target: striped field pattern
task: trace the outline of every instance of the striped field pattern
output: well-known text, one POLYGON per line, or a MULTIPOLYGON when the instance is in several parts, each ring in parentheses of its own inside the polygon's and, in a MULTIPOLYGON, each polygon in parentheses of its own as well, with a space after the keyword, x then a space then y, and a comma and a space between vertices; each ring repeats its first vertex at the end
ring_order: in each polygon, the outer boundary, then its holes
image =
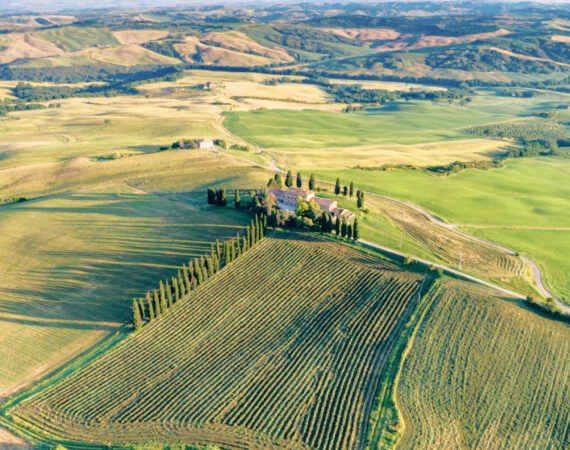
POLYGON ((147 442, 217 444, 227 448, 301 448, 350 449, 362 444, 378 379, 390 350, 412 308, 417 302, 422 278, 345 245, 312 235, 281 232, 266 238, 253 249, 221 271, 150 324, 89 365, 16 406, 10 413, 20 423, 64 440, 116 445, 147 442))

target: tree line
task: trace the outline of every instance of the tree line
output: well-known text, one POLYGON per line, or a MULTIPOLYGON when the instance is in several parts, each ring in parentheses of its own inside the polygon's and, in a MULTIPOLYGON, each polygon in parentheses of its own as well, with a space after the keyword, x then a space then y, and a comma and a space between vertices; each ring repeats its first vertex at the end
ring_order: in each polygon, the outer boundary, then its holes
POLYGON ((149 323, 166 312, 168 309, 233 261, 239 258, 263 239, 267 228, 267 216, 257 214, 242 234, 238 233, 235 237, 213 244, 209 253, 193 259, 186 263, 178 270, 177 275, 166 281, 161 280, 158 287, 152 291, 148 291, 144 297, 134 298, 132 306, 132 321, 135 331, 141 330, 145 323, 149 323))

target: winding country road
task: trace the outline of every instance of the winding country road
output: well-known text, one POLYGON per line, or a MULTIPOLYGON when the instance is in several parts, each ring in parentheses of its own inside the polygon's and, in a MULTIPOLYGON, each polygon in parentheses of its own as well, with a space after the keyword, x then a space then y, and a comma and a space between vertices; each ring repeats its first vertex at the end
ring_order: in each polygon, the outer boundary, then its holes
MULTIPOLYGON (((471 240, 500 249, 512 255, 517 255, 516 251, 505 246, 470 235, 456 228, 461 225, 453 224, 449 224, 440 219, 426 210, 409 202, 391 197, 367 191, 364 191, 366 195, 393 201, 403 205, 421 214, 432 222, 464 237, 471 240)), ((518 256, 531 267, 533 271, 536 288, 545 298, 552 298, 557 306, 566 314, 570 314, 570 307, 558 299, 544 286, 542 274, 537 264, 527 257, 520 255, 518 256)), ((431 261, 415 258, 418 261, 438 267, 446 271, 486 286, 491 287, 514 297, 524 299, 526 296, 501 287, 477 277, 470 275, 466 273, 431 261)), ((226 153, 229 156, 247 162, 264 169, 284 174, 286 171, 278 167, 275 158, 256 145, 253 145, 257 153, 264 154, 269 158, 270 162, 269 166, 258 163, 246 158, 226 153)), ((400 256, 407 256, 394 249, 382 246, 363 240, 358 240, 363 244, 400 256)), ((248 145, 252 145, 230 132, 227 128, 223 126, 223 116, 220 116, 219 125, 233 138, 248 145)))

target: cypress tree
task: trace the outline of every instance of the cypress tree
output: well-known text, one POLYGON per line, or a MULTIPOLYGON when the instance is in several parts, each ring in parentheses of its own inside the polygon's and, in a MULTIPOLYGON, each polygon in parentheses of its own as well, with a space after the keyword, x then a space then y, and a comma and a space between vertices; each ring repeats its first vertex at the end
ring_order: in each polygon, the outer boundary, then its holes
POLYGON ((150 292, 147 291, 146 298, 146 300, 149 312, 149 317, 150 321, 154 320, 155 316, 153 304, 150 292))
POLYGON ((335 221, 335 231, 337 236, 340 236, 340 219, 338 216, 335 221))
POLYGON ((207 271, 205 267, 202 267, 203 276, 203 280, 205 281, 209 278, 208 277, 207 271))
POLYGON ((208 204, 215 204, 215 193, 213 189, 212 188, 208 188, 207 191, 208 204))
POLYGON ((242 250, 240 244, 240 238, 239 233, 236 237, 236 249, 237 253, 236 257, 238 258, 241 256, 242 252, 242 250))
POLYGON ((277 187, 281 189, 283 186, 281 175, 278 173, 274 175, 274 178, 276 186, 277 187))
POLYGON ((360 190, 358 190, 357 193, 357 206, 358 208, 362 208, 364 204, 364 192, 360 190))
POLYGON ((196 289, 197 284, 197 280, 193 275, 190 281, 191 287, 192 290, 196 289))
POLYGON ((310 175, 309 184, 309 190, 314 190, 315 186, 315 179, 313 174, 310 175))
POLYGON ((341 235, 342 237, 346 237, 347 233, 347 223, 346 218, 343 218, 341 228, 341 235))
POLYGON ((196 270, 196 283, 198 286, 202 284, 203 280, 203 273, 200 267, 197 267, 196 270))
POLYGON ((181 270, 178 270, 178 286, 180 291, 180 295, 181 297, 184 296, 184 286, 182 274, 181 270))
POLYGON ((330 233, 333 231, 333 227, 332 216, 333 215, 329 214, 327 216, 327 232, 330 233))
POLYGON ((194 259, 193 263, 194 267, 194 272, 195 276, 198 280, 198 284, 200 284, 202 280, 201 275, 201 270, 198 259, 194 259))
POLYGON ((290 169, 287 173, 286 178, 285 184, 289 189, 293 184, 293 177, 291 172, 290 169))
POLYGON ((161 304, 163 300, 166 301, 166 292, 164 284, 162 280, 160 280, 159 285, 159 290, 160 298, 161 304))
POLYGON ((301 173, 299 172, 297 172, 296 184, 298 188, 302 188, 302 180, 301 173))
POLYGON ((133 310, 133 326, 134 324, 135 331, 139 331, 142 327, 142 319, 139 307, 139 302, 135 299, 133 299, 132 312, 133 310))
POLYGON ((246 230, 247 238, 248 248, 252 247, 251 246, 251 240, 252 242, 251 235, 251 228, 249 225, 246 230))
POLYGON ((339 178, 337 178, 336 181, 334 191, 336 195, 339 195, 341 190, 339 178))
POLYGON ((220 205, 222 206, 226 206, 227 202, 227 197, 226 190, 225 186, 222 190, 221 196, 221 200, 220 205))
POLYGON ((258 215, 255 215, 255 241, 258 242, 259 242, 260 238, 260 223, 259 225, 258 215))
POLYGON ((230 240, 230 257, 233 262, 236 258, 236 255, 235 248, 233 240, 230 240))
POLYGON ((217 238, 216 241, 216 253, 219 260, 221 257, 221 253, 219 240, 217 238))
POLYGON ((241 200, 239 190, 240 189, 236 189, 235 194, 234 203, 235 209, 240 209, 241 200))
POLYGON ((205 266, 207 270, 208 276, 209 277, 213 275, 213 263, 211 257, 207 256, 205 260, 205 266))
POLYGON ((174 298, 175 302, 178 302, 180 299, 180 292, 179 290, 178 279, 175 277, 172 278, 172 283, 174 290, 174 298))
POLYGON ((349 223, 347 226, 347 237, 348 239, 352 239, 352 225, 349 223))
POLYGON ((359 237, 358 220, 359 219, 355 218, 352 230, 352 238, 356 241, 358 241, 359 237))
POLYGON ((166 297, 161 294, 160 297, 160 308, 162 313, 164 313, 167 309, 168 307, 166 297))
POLYGON ((171 307, 173 303, 172 290, 172 288, 168 280, 166 283, 166 290, 168 307, 171 307))
POLYGON ((155 289, 153 292, 154 306, 156 318, 162 314, 159 296, 158 293, 159 292, 155 289))
POLYGON ((265 214, 262 215, 262 220, 263 232, 266 232, 267 230, 267 215, 265 214))
POLYGON ((346 196, 348 194, 348 190, 347 186, 344 186, 343 189, 343 196, 346 196))
POLYGON ((144 300, 141 296, 140 298, 138 298, 139 305, 139 309, 141 314, 142 319, 148 319, 148 317, 146 311, 144 300))
POLYGON ((263 239, 264 235, 264 228, 262 223, 261 222, 259 229, 259 240, 263 239))
POLYGON ((190 291, 190 281, 189 270, 184 270, 184 286, 185 288, 183 292, 184 292, 184 295, 188 294, 190 291))
POLYGON ((248 244, 246 236, 243 236, 242 253, 246 253, 246 252, 248 249, 248 244))
POLYGON ((352 197, 354 193, 354 184, 352 181, 350 182, 349 193, 350 197, 352 197))

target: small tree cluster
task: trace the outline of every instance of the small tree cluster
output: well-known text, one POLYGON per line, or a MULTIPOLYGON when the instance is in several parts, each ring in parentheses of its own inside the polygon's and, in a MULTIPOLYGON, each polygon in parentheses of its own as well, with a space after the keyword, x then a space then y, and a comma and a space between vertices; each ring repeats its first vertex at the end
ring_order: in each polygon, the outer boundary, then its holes
POLYGON ((358 190, 357 193, 357 206, 358 208, 362 208, 364 205, 364 191, 358 190))
POLYGON ((345 218, 340 219, 339 217, 335 218, 331 215, 327 213, 323 213, 320 219, 321 231, 324 233, 334 233, 338 236, 348 239, 352 239, 356 241, 359 239, 359 234, 358 219, 355 219, 352 224, 345 218))
POLYGON ((266 215, 256 216, 246 228, 245 233, 220 243, 212 244, 210 252, 185 264, 178 270, 177 275, 166 281, 160 281, 158 288, 147 292, 145 298, 133 298, 132 313, 132 322, 136 331, 141 330, 145 322, 150 322, 166 312, 170 307, 206 281, 221 269, 242 255, 260 241, 265 235, 267 224, 266 215))
POLYGON ((207 192, 207 196, 208 204, 213 204, 217 206, 226 206, 227 202, 227 196, 225 188, 216 190, 212 188, 208 188, 207 192))

